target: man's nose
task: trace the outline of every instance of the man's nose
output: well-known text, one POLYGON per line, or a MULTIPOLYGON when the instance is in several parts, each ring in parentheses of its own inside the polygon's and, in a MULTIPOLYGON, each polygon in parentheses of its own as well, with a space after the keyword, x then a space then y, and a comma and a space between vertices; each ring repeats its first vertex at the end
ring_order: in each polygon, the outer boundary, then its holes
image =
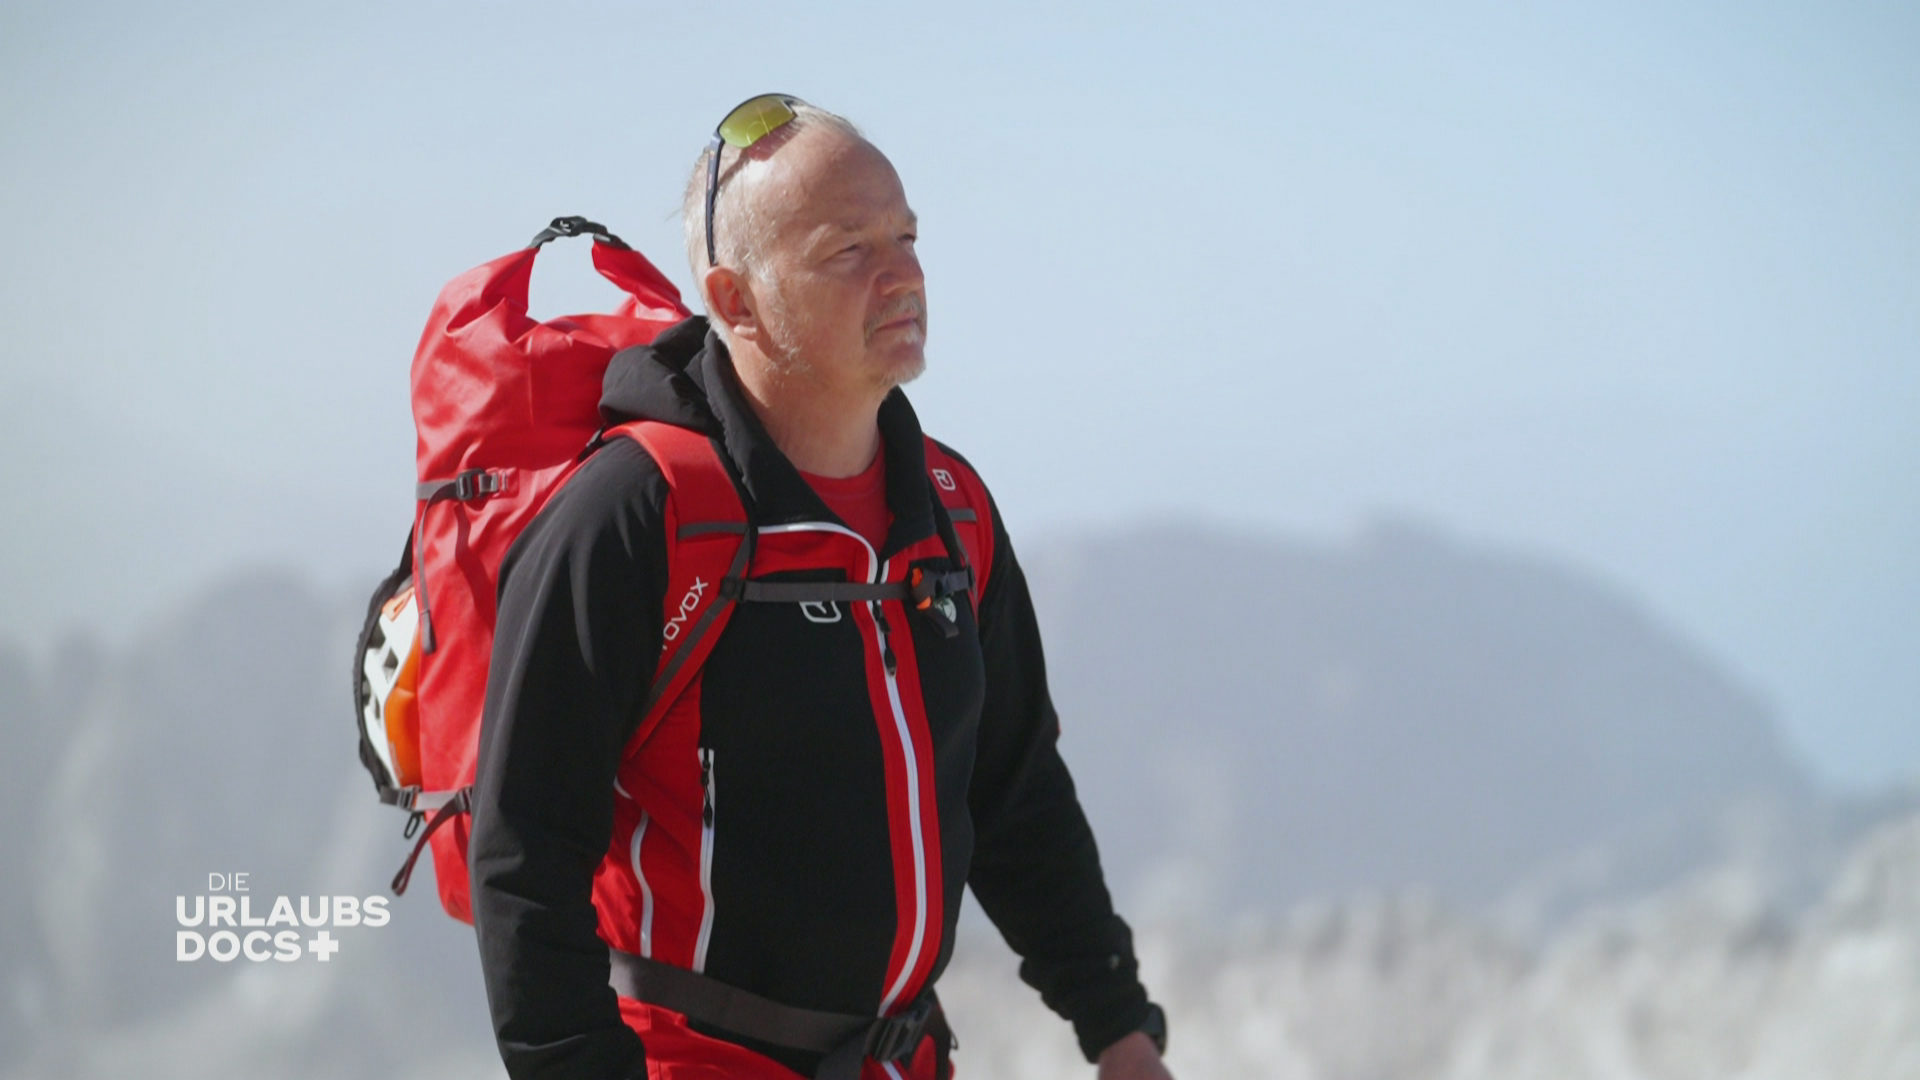
POLYGON ((910 291, 916 291, 924 287, 924 276, 916 253, 910 244, 902 242, 893 245, 890 256, 881 273, 880 285, 883 292, 890 295, 910 291))

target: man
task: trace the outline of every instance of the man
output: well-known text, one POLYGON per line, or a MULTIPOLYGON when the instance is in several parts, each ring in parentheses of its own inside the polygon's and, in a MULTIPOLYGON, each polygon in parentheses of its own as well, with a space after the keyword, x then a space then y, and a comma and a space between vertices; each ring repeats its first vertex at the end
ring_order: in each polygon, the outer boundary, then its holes
POLYGON ((1138 983, 1128 927, 1112 910, 1094 844, 1061 759, 1029 593, 998 516, 965 462, 924 438, 899 386, 923 371, 926 309, 913 215, 892 165, 845 120, 786 97, 764 96, 736 109, 694 171, 687 203, 690 260, 712 323, 695 317, 611 363, 601 407, 608 425, 649 418, 705 433, 720 450, 755 529, 749 582, 811 583, 808 588, 903 588, 925 575, 959 584, 936 603, 862 599, 737 604, 697 678, 657 726, 635 736, 663 640, 669 488, 661 465, 634 439, 607 439, 551 501, 506 558, 477 774, 470 855, 474 914, 499 1047, 513 1077, 931 1077, 943 1071, 947 1040, 930 991, 951 952, 962 886, 967 884, 1023 959, 1021 974, 1069 1022, 1103 1080, 1163 1079, 1164 1019, 1138 983))

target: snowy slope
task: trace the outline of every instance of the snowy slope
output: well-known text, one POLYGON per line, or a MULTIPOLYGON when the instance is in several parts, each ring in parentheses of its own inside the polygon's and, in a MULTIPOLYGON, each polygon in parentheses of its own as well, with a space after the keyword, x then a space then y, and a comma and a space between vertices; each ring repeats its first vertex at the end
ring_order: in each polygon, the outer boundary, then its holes
MULTIPOLYGON (((1513 942, 1480 920, 1420 896, 1366 897, 1243 921, 1229 929, 1161 928, 1142 936, 1145 974, 1171 1014, 1170 1062, 1179 1076, 1330 1080, 1906 1080, 1920 1075, 1920 814, 1888 824, 1858 844, 1823 897, 1805 911, 1786 914, 1767 905, 1742 867, 1725 865, 1630 904, 1594 909, 1535 949, 1513 942)), ((975 926, 941 987, 960 1036, 963 1071, 1012 1080, 1089 1076, 1063 1023, 1046 1011, 1033 993, 1014 990, 1013 959, 985 927, 975 926)))

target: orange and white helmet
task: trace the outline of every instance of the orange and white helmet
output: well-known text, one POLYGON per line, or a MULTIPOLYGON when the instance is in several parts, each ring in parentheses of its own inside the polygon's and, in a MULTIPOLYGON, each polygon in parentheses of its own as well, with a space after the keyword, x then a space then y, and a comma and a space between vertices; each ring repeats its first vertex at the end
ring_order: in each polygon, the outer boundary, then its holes
POLYGON ((420 663, 419 614, 414 586, 410 579, 380 606, 377 616, 370 621, 360 659, 360 720, 363 738, 363 759, 370 751, 385 774, 385 784, 379 784, 383 801, 402 801, 401 791, 420 788, 421 774, 416 689, 420 663), (389 799, 387 788, 396 793, 389 799))

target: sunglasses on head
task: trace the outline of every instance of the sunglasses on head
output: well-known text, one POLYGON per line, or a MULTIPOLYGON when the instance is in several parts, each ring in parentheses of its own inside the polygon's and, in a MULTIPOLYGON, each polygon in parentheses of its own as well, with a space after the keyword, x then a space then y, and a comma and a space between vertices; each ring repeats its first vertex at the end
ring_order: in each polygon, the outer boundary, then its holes
POLYGON ((712 137, 709 150, 709 166, 705 200, 705 232, 709 267, 717 265, 714 220, 720 177, 720 162, 723 146, 730 145, 743 151, 796 118, 796 106, 803 104, 796 96, 775 93, 758 95, 738 105, 721 120, 712 137))

